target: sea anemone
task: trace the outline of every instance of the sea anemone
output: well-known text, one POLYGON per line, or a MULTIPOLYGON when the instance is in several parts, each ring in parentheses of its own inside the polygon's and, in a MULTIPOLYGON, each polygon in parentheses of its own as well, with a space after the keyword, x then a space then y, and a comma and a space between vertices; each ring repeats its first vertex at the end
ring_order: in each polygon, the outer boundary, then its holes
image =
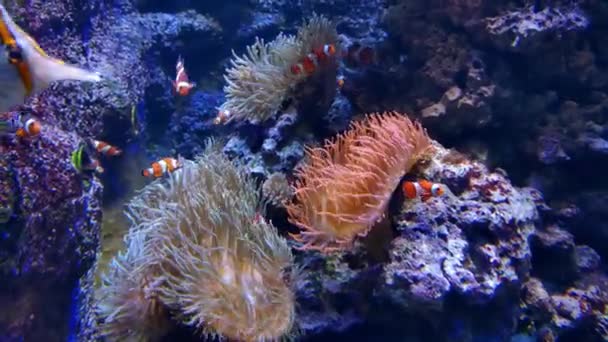
MULTIPOLYGON (((334 24, 322 16, 315 15, 300 28, 296 36, 280 34, 271 42, 267 43, 257 37, 254 44, 247 47, 247 53, 240 57, 233 52, 234 57, 231 61, 231 67, 227 69, 224 78, 227 84, 224 88, 227 100, 219 109, 221 113, 229 113, 225 122, 245 120, 255 124, 265 121, 275 116, 285 102, 294 96, 293 92, 297 84, 306 78, 306 74, 294 74, 290 72, 291 66, 298 63, 315 49, 327 44, 337 44, 338 35, 334 24)), ((335 63, 331 64, 335 69, 335 63)))
POLYGON ((355 237, 365 235, 385 214, 391 196, 403 175, 409 171, 427 148, 431 141, 424 129, 404 115, 395 112, 389 113, 368 115, 361 121, 352 123, 350 129, 332 141, 327 141, 323 148, 307 148, 305 161, 296 171, 295 200, 287 205, 289 220, 302 230, 293 236, 301 244, 300 249, 308 249, 330 252, 346 248, 351 245, 355 237))
POLYGON ((111 341, 158 341, 167 333, 170 326, 169 318, 165 309, 155 292, 158 285, 163 279, 149 269, 141 267, 145 258, 144 247, 145 231, 131 233, 126 237, 127 247, 126 251, 120 252, 112 259, 107 272, 101 276, 101 284, 96 293, 97 304, 97 312, 102 321, 100 326, 102 334, 111 341))
POLYGON ((149 233, 145 248, 147 255, 144 269, 160 267, 163 280, 157 290, 162 302, 171 308, 184 324, 195 327, 204 333, 242 341, 257 341, 277 339, 290 333, 294 322, 295 309, 294 296, 288 280, 293 257, 285 239, 281 238, 271 224, 263 219, 260 211, 262 206, 258 186, 241 165, 228 159, 211 142, 203 154, 194 162, 185 160, 183 167, 164 181, 151 184, 130 204, 130 211, 140 229, 149 233))

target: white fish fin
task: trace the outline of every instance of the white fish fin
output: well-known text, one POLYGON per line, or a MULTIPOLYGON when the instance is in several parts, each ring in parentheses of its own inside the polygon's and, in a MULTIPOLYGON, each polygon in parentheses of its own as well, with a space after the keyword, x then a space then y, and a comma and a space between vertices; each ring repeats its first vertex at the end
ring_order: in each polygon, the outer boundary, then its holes
POLYGON ((32 59, 31 58, 29 64, 34 82, 34 90, 41 90, 47 87, 51 83, 56 81, 71 80, 90 82, 98 82, 103 79, 101 73, 89 71, 74 65, 62 63, 50 58, 39 55, 32 59))
POLYGON ((34 39, 19 27, 12 19, 4 7, 0 3, 0 13, 9 30, 14 36, 18 46, 21 48, 24 59, 29 67, 33 82, 34 87, 33 92, 39 91, 48 87, 51 82, 65 80, 72 80, 93 82, 97 82, 102 80, 101 74, 83 69, 73 65, 66 64, 60 60, 51 57, 46 54, 34 39))

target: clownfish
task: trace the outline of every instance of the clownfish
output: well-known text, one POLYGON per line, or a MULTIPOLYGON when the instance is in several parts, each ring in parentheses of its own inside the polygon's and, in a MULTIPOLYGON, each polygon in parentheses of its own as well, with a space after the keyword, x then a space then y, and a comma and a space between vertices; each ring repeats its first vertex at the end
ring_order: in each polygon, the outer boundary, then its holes
POLYGON ((444 184, 435 183, 425 180, 420 180, 415 182, 409 181, 405 181, 402 185, 402 189, 404 194, 407 199, 420 199, 423 201, 425 201, 432 197, 436 197, 443 196, 446 192, 444 184))
POLYGON ((302 62, 291 66, 290 70, 292 74, 297 75, 304 73, 308 75, 314 73, 320 63, 325 61, 336 54, 336 47, 332 44, 327 44, 322 47, 318 49, 313 49, 313 51, 303 58, 302 62))
POLYGON ((172 81, 173 85, 174 91, 181 96, 187 96, 192 88, 196 87, 196 83, 190 82, 187 74, 185 68, 184 62, 181 56, 179 56, 176 65, 176 77, 174 81, 172 81))
POLYGON ((327 44, 320 48, 314 49, 313 48, 313 53, 314 53, 318 60, 318 61, 323 62, 329 58, 334 56, 336 53, 336 49, 335 45, 331 44, 327 44))
POLYGON ((0 60, 0 74, 2 78, 0 85, 3 90, 0 96, 0 112, 7 112, 14 106, 23 104, 27 98, 49 87, 52 82, 66 80, 72 80, 90 82, 98 82, 102 80, 101 73, 88 71, 73 65, 67 64, 60 60, 48 56, 40 47, 35 40, 22 30, 11 18, 4 6, 0 4, 0 42, 5 46, 7 53, 0 60))
POLYGON ((231 115, 231 112, 228 110, 219 110, 217 115, 213 122, 217 125, 226 123, 229 119, 231 115))
POLYGON ((364 46, 357 42, 351 45, 342 53, 342 57, 346 63, 352 66, 368 66, 377 63, 378 57, 376 51, 372 48, 368 46, 364 46))
POLYGON ((315 54, 311 53, 312 54, 309 54, 299 63, 291 66, 291 70, 292 74, 297 75, 304 73, 308 74, 312 74, 316 69, 318 65, 318 63, 317 58, 315 54))
POLYGON ((22 138, 31 138, 37 136, 41 133, 42 127, 41 123, 37 120, 29 116, 19 114, 11 117, 11 118, 4 120, 0 120, 0 135, 9 134, 14 133, 17 137, 22 138))
POLYGON ((92 143, 96 151, 100 154, 110 157, 118 156, 122 154, 122 150, 119 149, 105 142, 92 139, 92 143))
POLYGON ((180 162, 175 158, 167 157, 151 164, 151 167, 142 170, 141 174, 145 177, 151 177, 158 178, 164 175, 172 172, 181 167, 180 162))

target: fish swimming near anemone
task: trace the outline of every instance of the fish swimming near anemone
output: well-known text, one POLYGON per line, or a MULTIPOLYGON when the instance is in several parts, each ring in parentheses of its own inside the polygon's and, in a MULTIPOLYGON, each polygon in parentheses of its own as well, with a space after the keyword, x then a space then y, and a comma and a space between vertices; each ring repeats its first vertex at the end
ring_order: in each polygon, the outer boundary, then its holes
POLYGON ((179 158, 165 157, 151 164, 151 166, 142 170, 141 173, 143 177, 149 177, 158 178, 166 174, 172 173, 174 171, 181 168, 182 164, 179 159, 179 158))
POLYGON ((447 197, 453 198, 455 197, 448 187, 443 184, 438 183, 434 183, 427 180, 420 180, 416 181, 407 181, 403 182, 402 187, 402 191, 406 198, 411 200, 418 199, 425 202, 431 198, 436 197, 449 196, 447 197))
POLYGON ((191 89, 195 87, 197 83, 190 82, 188 76, 186 72, 183 58, 179 55, 176 65, 176 77, 173 83, 174 92, 181 96, 186 96, 190 93, 191 89))
POLYGON ((22 104, 27 98, 49 87, 52 82, 66 80, 71 80, 89 82, 98 82, 103 79, 100 73, 86 70, 74 65, 67 64, 60 60, 51 57, 46 54, 33 38, 23 31, 13 20, 3 5, 0 3, 0 40, 7 50, 6 58, 0 58, 0 112, 7 112, 14 106, 22 104))
POLYGON ((97 153, 102 155, 106 157, 114 157, 119 156, 122 154, 122 150, 118 148, 103 141, 92 139, 90 143, 91 143, 94 148, 97 152, 97 153))

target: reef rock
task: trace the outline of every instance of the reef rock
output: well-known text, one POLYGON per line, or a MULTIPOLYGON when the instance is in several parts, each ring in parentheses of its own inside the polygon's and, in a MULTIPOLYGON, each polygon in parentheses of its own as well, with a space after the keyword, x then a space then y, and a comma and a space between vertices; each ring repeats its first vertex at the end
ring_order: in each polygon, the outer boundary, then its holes
MULTIPOLYGON (((461 313, 456 319, 464 319, 472 313, 463 312, 461 305, 488 307, 507 298, 507 302, 517 303, 519 287, 529 274, 531 265, 531 249, 528 240, 535 229, 535 224, 539 217, 537 207, 542 201, 540 194, 531 189, 514 187, 502 171, 491 172, 479 162, 470 161, 465 156, 435 144, 435 156, 420 163, 408 177, 426 179, 447 185, 453 194, 422 201, 406 200, 395 195, 392 218, 392 231, 377 225, 355 250, 321 260, 308 252, 303 254, 304 264, 311 270, 305 272, 306 283, 299 290, 302 306, 304 328, 315 332, 333 330, 337 316, 343 317, 340 324, 361 322, 393 329, 400 326, 396 317, 413 316, 412 321, 423 325, 448 324, 456 311, 461 313)), ((446 337, 445 332, 435 328, 429 336, 446 337)))
POLYGON ((0 315, 0 340, 19 340, 64 339, 68 333, 65 318, 70 316, 71 294, 78 278, 90 268, 95 260, 99 239, 99 229, 101 217, 101 184, 95 179, 85 180, 74 168, 70 161, 70 154, 81 140, 75 133, 67 133, 47 124, 39 137, 29 140, 5 140, 2 170, 7 178, 0 179, 0 193, 7 194, 13 199, 13 214, 3 229, 1 269, 3 284, 0 294, 5 304, 5 315, 0 315))
POLYGON ((156 65, 163 63, 159 56, 151 53, 152 49, 163 49, 178 57, 174 42, 179 38, 188 40, 195 39, 197 48, 203 49, 218 42, 220 28, 210 19, 193 11, 174 14, 152 13, 142 14, 135 12, 129 1, 106 2, 80 2, 71 0, 53 1, 41 1, 35 0, 21 8, 12 7, 15 13, 21 13, 25 29, 53 56, 99 71, 106 80, 95 84, 81 84, 74 82, 61 82, 31 101, 28 105, 35 115, 66 130, 75 131, 84 136, 99 136, 103 134, 111 137, 114 144, 125 142, 131 128, 130 111, 132 106, 143 99, 145 90, 151 86, 160 84, 170 93, 170 79, 174 77, 175 59, 171 61, 165 75, 156 65), (54 25, 64 27, 60 34, 49 28, 54 25), (114 127, 122 127, 118 131, 114 127))
POLYGON ((524 317, 532 328, 532 333, 540 337, 550 331, 551 335, 559 336, 565 340, 590 341, 605 341, 608 336, 608 330, 606 330, 606 321, 608 314, 606 307, 608 303, 608 277, 596 273, 587 275, 563 291, 554 289, 549 283, 544 283, 536 278, 532 278, 523 285, 521 307, 525 314, 524 317))
POLYGON ((418 303, 440 307, 448 293, 458 293, 471 303, 484 303, 496 297, 500 288, 510 284, 517 284, 529 272, 531 255, 528 238, 534 230, 534 223, 538 216, 532 189, 518 189, 512 186, 504 174, 500 172, 491 173, 481 164, 460 159, 456 153, 439 148, 437 154, 428 165, 421 167, 418 177, 447 185, 457 197, 446 196, 425 201, 405 201, 401 212, 394 218, 399 236, 393 241, 390 253, 390 262, 385 266, 384 292, 396 301, 418 303))

